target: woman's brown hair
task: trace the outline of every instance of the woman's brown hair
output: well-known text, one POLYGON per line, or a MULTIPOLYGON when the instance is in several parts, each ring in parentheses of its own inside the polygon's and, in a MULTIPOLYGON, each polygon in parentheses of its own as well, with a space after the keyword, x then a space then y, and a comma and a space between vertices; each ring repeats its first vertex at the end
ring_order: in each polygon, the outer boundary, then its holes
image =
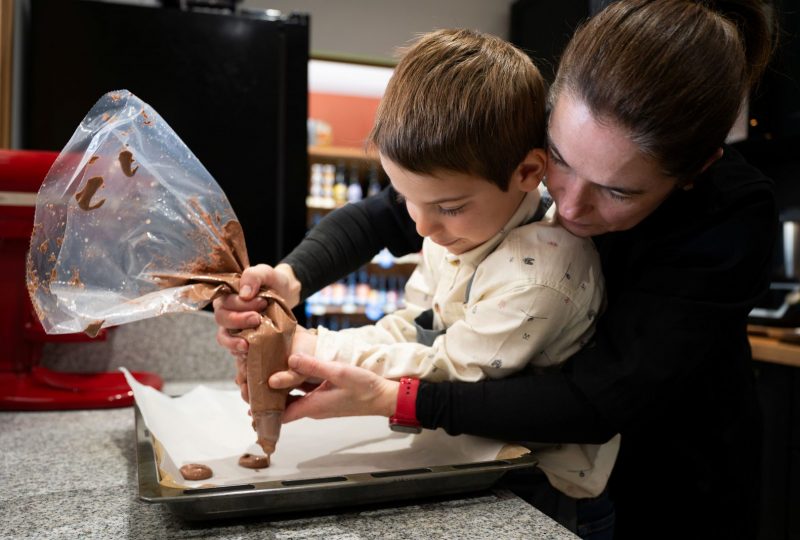
POLYGON ((505 191, 512 173, 531 149, 544 146, 546 98, 544 82, 538 70, 526 55, 507 42, 497 37, 465 29, 435 31, 424 35, 405 51, 388 85, 377 112, 375 123, 368 140, 386 157, 409 171, 424 174, 445 170, 475 175, 490 181, 505 191))
POLYGON ((670 0, 621 0, 610 5, 578 29, 563 54, 550 96, 551 107, 562 93, 585 102, 599 121, 617 125, 625 129, 643 152, 657 161, 665 173, 683 182, 691 181, 722 144, 736 119, 744 99, 765 68, 772 51, 772 32, 764 4, 758 0, 710 1, 670 0))

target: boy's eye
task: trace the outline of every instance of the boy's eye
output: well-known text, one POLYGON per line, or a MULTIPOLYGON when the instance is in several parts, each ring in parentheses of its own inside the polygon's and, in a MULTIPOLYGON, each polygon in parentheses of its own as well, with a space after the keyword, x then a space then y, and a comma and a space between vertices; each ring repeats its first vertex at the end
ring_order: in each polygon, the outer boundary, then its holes
POLYGON ((462 212, 464 208, 465 205, 461 205, 461 206, 453 208, 448 208, 438 207, 439 213, 443 214, 444 215, 453 216, 458 214, 462 212))

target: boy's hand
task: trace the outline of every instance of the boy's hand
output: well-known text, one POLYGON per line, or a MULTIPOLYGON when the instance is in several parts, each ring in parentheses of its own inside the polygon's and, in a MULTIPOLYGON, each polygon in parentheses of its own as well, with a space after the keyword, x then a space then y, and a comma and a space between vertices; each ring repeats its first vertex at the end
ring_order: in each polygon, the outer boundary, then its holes
POLYGON ((256 298, 256 294, 263 287, 272 289, 285 300, 290 308, 298 304, 301 286, 289 265, 280 264, 273 268, 264 264, 246 268, 241 276, 239 294, 231 294, 215 299, 213 303, 215 320, 219 328, 216 335, 217 342, 236 357, 236 383, 239 387, 243 399, 249 403, 249 395, 246 374, 246 360, 248 345, 246 340, 231 333, 247 328, 254 328, 260 325, 261 321, 260 313, 267 308, 267 301, 262 298, 256 298))
MULTIPOLYGON (((314 354, 316 346, 316 333, 298 325, 295 330, 290 355, 298 354, 310 356, 314 354)), ((237 373, 235 378, 235 382, 239 387, 243 400, 249 403, 249 392, 247 384, 247 378, 246 353, 244 354, 236 354, 236 363, 237 373)), ((273 374, 279 377, 274 380, 282 385, 274 388, 293 388, 305 386, 305 389, 310 390, 310 387, 305 385, 307 377, 292 371, 283 371, 273 374)))
POLYGON ((298 304, 301 286, 289 265, 280 264, 273 268, 265 264, 261 264, 245 269, 241 277, 239 294, 225 295, 214 300, 213 304, 216 322, 219 327, 217 333, 217 342, 235 356, 247 354, 247 341, 231 334, 232 331, 256 327, 260 324, 260 313, 267 307, 266 299, 254 298, 260 289, 264 287, 272 289, 286 301, 290 308, 298 304))

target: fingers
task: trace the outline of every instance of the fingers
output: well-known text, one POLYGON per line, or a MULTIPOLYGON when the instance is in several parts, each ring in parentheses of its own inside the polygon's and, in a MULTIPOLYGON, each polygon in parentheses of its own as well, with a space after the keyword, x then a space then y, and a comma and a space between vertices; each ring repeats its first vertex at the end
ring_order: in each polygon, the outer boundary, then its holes
POLYGON ((323 380, 328 380, 337 385, 350 382, 348 379, 342 379, 342 370, 348 366, 337 362, 321 362, 314 357, 307 354, 298 353, 289 356, 288 363, 290 370, 307 378, 313 378, 323 380))
POLYGON ((305 376, 294 371, 289 370, 287 371, 280 371, 272 374, 268 380, 268 385, 274 389, 279 389, 294 388, 300 386, 306 380, 305 376))
POLYGON ((282 418, 282 423, 288 423, 305 417, 317 419, 329 418, 339 416, 338 409, 338 405, 341 400, 340 392, 323 383, 316 390, 301 397, 288 402, 282 418))
POLYGON ((267 301, 261 297, 254 300, 244 301, 236 295, 224 295, 226 296, 215 299, 213 303, 215 320, 218 325, 229 330, 257 327, 261 323, 259 312, 263 311, 267 306, 267 301))
POLYGON ((249 404, 249 391, 247 381, 246 356, 242 355, 237 355, 236 360, 235 359, 237 373, 235 379, 235 383, 238 385, 242 399, 249 404))
POLYGON ((235 356, 246 354, 248 350, 248 344, 245 339, 231 335, 227 329, 223 327, 219 327, 216 334, 216 339, 217 343, 226 349, 235 356))
POLYGON ((275 273, 274 269, 270 266, 265 264, 261 264, 249 267, 243 271, 240 280, 240 284, 239 297, 243 300, 249 300, 253 298, 263 286, 280 290, 280 284, 275 282, 280 279, 280 275, 275 273))

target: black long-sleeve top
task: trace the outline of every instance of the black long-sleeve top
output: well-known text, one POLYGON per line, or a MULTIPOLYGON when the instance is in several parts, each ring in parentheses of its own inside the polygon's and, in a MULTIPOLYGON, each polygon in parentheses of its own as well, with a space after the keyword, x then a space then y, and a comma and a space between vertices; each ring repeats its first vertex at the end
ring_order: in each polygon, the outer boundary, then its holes
MULTIPOLYGON (((746 323, 749 311, 768 286, 777 222, 772 183, 727 146, 724 155, 696 181, 693 189, 675 191, 659 208, 633 229, 595 237, 607 283, 608 307, 599 320, 594 342, 574 355, 560 370, 543 374, 523 373, 506 379, 467 383, 421 383, 417 401, 417 416, 425 428, 441 427, 452 434, 466 433, 506 440, 601 444, 617 432, 622 434, 621 452, 609 486, 617 508, 617 536, 624 538, 716 537, 747 538, 755 525, 760 447, 760 418, 754 388, 746 323), (696 518, 701 527, 687 525, 696 518)), ((389 188, 377 196, 347 206, 323 219, 285 260, 293 267, 306 295, 364 264, 385 245, 397 256, 419 250, 422 243, 406 211, 389 188)))

